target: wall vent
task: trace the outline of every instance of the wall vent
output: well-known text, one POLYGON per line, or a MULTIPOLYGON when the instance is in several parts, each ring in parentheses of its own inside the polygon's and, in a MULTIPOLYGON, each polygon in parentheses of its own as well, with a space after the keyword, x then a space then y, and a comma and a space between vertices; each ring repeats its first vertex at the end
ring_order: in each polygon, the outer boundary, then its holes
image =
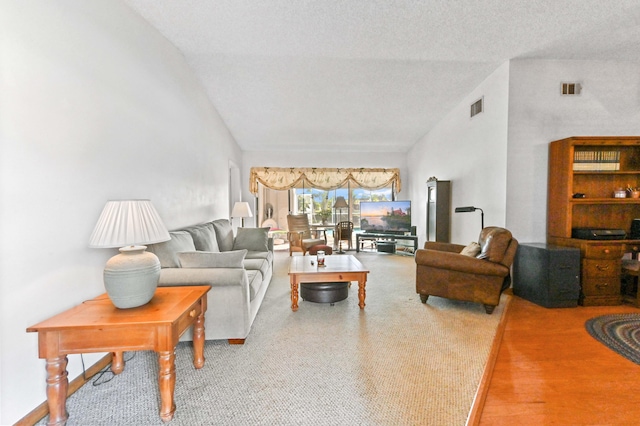
POLYGON ((561 94, 564 95, 579 95, 581 90, 581 85, 578 83, 573 82, 575 83, 563 82, 565 83, 561 83, 561 94))
POLYGON ((483 112, 483 98, 480 98, 470 106, 470 117, 473 117, 478 114, 482 112, 483 112))

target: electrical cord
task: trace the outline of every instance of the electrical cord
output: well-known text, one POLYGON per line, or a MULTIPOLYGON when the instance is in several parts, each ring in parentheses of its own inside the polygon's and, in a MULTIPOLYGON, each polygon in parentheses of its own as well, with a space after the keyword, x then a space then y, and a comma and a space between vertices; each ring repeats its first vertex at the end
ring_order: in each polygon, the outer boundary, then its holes
MULTIPOLYGON (((98 372, 93 376, 96 376, 92 383, 93 386, 98 386, 108 382, 112 380, 116 375, 110 370, 111 364, 98 372), (107 373, 111 375, 107 378, 103 378, 107 373)), ((80 354, 83 372, 83 378, 86 383, 91 377, 87 377, 83 355, 82 353, 80 354)), ((125 364, 131 360, 136 356, 136 352, 131 352, 131 356, 127 359, 125 355, 123 361, 125 364)))

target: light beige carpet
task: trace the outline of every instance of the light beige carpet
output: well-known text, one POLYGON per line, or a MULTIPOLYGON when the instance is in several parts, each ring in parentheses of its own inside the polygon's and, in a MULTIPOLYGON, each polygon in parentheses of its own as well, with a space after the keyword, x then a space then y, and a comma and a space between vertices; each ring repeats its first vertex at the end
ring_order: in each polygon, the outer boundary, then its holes
MULTIPOLYGON (((301 301, 297 313, 290 310, 290 291, 287 273, 288 252, 276 252, 274 277, 245 346, 230 346, 224 341, 208 341, 205 348, 206 364, 200 372, 193 369, 191 347, 185 343, 178 345, 176 361, 177 376, 175 397, 177 409, 172 425, 464 425, 475 395, 505 303, 504 299, 491 316, 487 315, 482 305, 431 297, 425 306, 415 292, 415 265, 413 257, 363 252, 356 256, 370 269, 365 310, 357 307, 357 284, 352 285, 347 299, 332 306, 301 301)), ((150 352, 138 352, 127 364, 124 373, 99 386, 86 385, 68 399, 69 425, 159 425, 156 356, 150 352)))

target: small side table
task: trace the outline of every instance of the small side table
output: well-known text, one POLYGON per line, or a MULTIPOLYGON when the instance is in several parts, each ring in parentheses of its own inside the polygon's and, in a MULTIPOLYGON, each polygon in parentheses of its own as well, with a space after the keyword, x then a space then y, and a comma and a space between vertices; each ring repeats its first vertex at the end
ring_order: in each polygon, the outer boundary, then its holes
POLYGON ((577 307, 580 293, 580 250, 576 248, 551 245, 540 243, 520 243, 513 264, 513 294, 547 308, 577 307))
POLYGON ((68 389, 67 354, 79 353, 112 352, 112 372, 118 374, 124 370, 123 351, 152 350, 158 352, 159 366, 158 382, 161 397, 160 418, 166 422, 172 419, 176 408, 174 402, 175 376, 175 348, 180 337, 189 326, 193 326, 194 365, 197 370, 204 366, 204 314, 207 308, 207 294, 210 286, 183 286, 179 287, 159 287, 151 301, 145 305, 129 309, 116 308, 106 294, 87 301, 71 309, 28 328, 26 332, 38 332, 39 357, 46 359, 47 381, 47 397, 49 408, 49 425, 63 425, 67 422, 66 399, 68 389))

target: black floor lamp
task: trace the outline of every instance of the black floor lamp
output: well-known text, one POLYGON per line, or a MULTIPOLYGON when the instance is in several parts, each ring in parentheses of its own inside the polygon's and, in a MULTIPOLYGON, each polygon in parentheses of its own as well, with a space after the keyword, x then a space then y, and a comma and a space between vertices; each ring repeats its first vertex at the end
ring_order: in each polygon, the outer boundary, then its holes
POLYGON ((481 212, 481 230, 484 229, 484 213, 482 209, 477 207, 471 206, 468 206, 464 207, 456 207, 455 210, 456 213, 475 212, 473 211, 480 210, 481 212))

